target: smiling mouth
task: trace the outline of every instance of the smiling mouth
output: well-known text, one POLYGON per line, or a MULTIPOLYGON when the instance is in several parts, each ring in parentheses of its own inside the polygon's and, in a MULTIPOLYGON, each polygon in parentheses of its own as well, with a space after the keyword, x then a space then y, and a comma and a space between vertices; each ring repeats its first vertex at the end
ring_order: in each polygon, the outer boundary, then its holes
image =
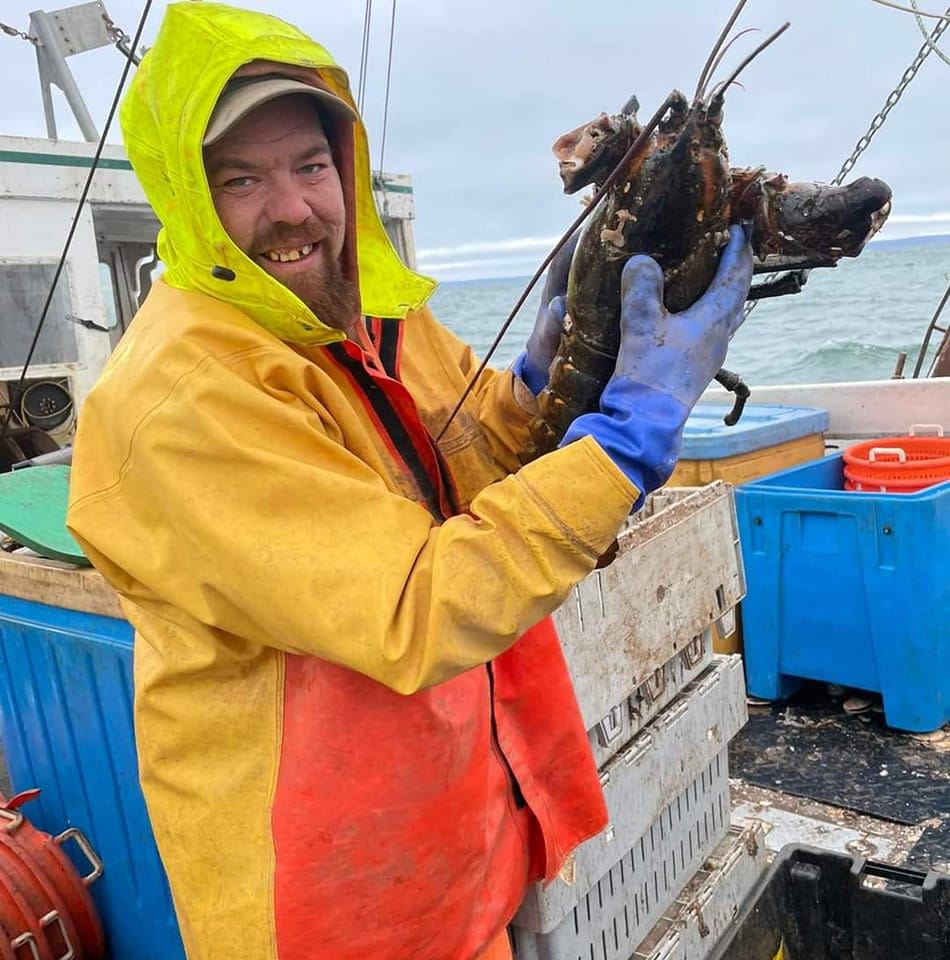
POLYGON ((259 255, 268 262, 279 263, 296 262, 308 258, 319 244, 311 242, 299 247, 289 248, 282 248, 265 251, 259 255))

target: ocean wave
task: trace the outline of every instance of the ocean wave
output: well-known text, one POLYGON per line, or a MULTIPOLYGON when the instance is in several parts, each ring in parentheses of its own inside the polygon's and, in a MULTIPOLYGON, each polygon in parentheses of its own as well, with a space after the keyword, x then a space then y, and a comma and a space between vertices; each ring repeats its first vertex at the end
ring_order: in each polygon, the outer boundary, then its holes
POLYGON ((920 347, 919 343, 888 344, 858 341, 842 338, 830 338, 816 347, 793 357, 787 352, 751 366, 739 364, 739 358, 730 357, 730 364, 740 369, 747 381, 758 383, 783 383, 830 382, 855 379, 884 379, 893 375, 900 352, 906 353, 905 377, 912 373, 920 347))
MULTIPOLYGON (((899 246, 871 251, 826 273, 818 271, 800 296, 764 300, 739 331, 729 349, 727 365, 751 384, 830 382, 841 380, 887 378, 893 375, 899 352, 908 353, 905 376, 912 374, 924 332, 946 287, 950 256, 950 245, 916 245, 912 249, 899 246)), ((431 301, 437 316, 450 326, 482 356, 523 288, 523 280, 499 279, 443 285, 431 301)), ((536 287, 492 361, 495 366, 505 366, 522 348, 532 327, 540 293, 536 287)), ((936 348, 939 333, 934 339, 925 369, 936 348)))

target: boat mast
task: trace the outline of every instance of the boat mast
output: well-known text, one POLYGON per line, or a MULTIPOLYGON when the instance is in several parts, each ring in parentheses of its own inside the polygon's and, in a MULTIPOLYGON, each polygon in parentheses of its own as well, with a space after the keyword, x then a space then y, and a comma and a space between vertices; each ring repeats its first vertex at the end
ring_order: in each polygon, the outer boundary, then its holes
POLYGON ((56 118, 51 89, 54 84, 62 91, 86 142, 97 142, 99 133, 68 63, 68 57, 90 50, 114 44, 137 63, 138 59, 128 46, 128 38, 114 23, 100 0, 53 11, 36 10, 30 14, 30 31, 28 37, 35 47, 48 139, 57 140, 56 118))

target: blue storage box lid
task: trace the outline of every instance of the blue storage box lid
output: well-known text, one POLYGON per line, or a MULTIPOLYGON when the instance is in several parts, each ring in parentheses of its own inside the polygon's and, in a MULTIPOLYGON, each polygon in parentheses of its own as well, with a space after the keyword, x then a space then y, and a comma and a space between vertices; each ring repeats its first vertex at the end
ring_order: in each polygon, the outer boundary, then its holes
POLYGON ((748 403, 738 424, 730 427, 723 424, 723 417, 732 407, 726 404, 698 404, 692 412, 685 427, 680 458, 686 460, 715 460, 755 451, 827 430, 830 418, 827 410, 819 408, 748 403))

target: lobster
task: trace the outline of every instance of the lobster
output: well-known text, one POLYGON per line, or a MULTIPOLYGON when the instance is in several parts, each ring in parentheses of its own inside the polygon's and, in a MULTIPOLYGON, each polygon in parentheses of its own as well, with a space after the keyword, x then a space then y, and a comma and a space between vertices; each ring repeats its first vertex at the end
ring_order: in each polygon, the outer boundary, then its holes
MULTIPOLYGON (((632 97, 616 115, 603 114, 560 137, 552 146, 566 194, 593 185, 595 208, 580 231, 569 271, 565 319, 560 344, 529 430, 531 439, 522 459, 526 461, 555 448, 576 416, 596 410, 600 394, 613 372, 620 344, 620 281, 624 264, 635 254, 648 254, 660 264, 664 275, 664 305, 672 312, 682 311, 698 299, 714 276, 730 224, 744 222, 751 237, 756 272, 834 266, 840 258, 858 256, 869 238, 882 226, 890 210, 891 190, 884 181, 863 177, 845 185, 789 182, 787 177, 758 168, 731 169, 722 125, 725 94, 745 66, 789 26, 775 32, 707 95, 706 86, 727 48, 721 45, 746 0, 740 1, 705 65, 692 101, 674 90, 648 125, 637 122, 637 97, 632 97)), ((801 272, 752 286, 750 299, 799 291, 801 272)), ((725 422, 737 421, 749 392, 739 377, 723 369, 715 379, 737 394, 736 404, 725 422)))

